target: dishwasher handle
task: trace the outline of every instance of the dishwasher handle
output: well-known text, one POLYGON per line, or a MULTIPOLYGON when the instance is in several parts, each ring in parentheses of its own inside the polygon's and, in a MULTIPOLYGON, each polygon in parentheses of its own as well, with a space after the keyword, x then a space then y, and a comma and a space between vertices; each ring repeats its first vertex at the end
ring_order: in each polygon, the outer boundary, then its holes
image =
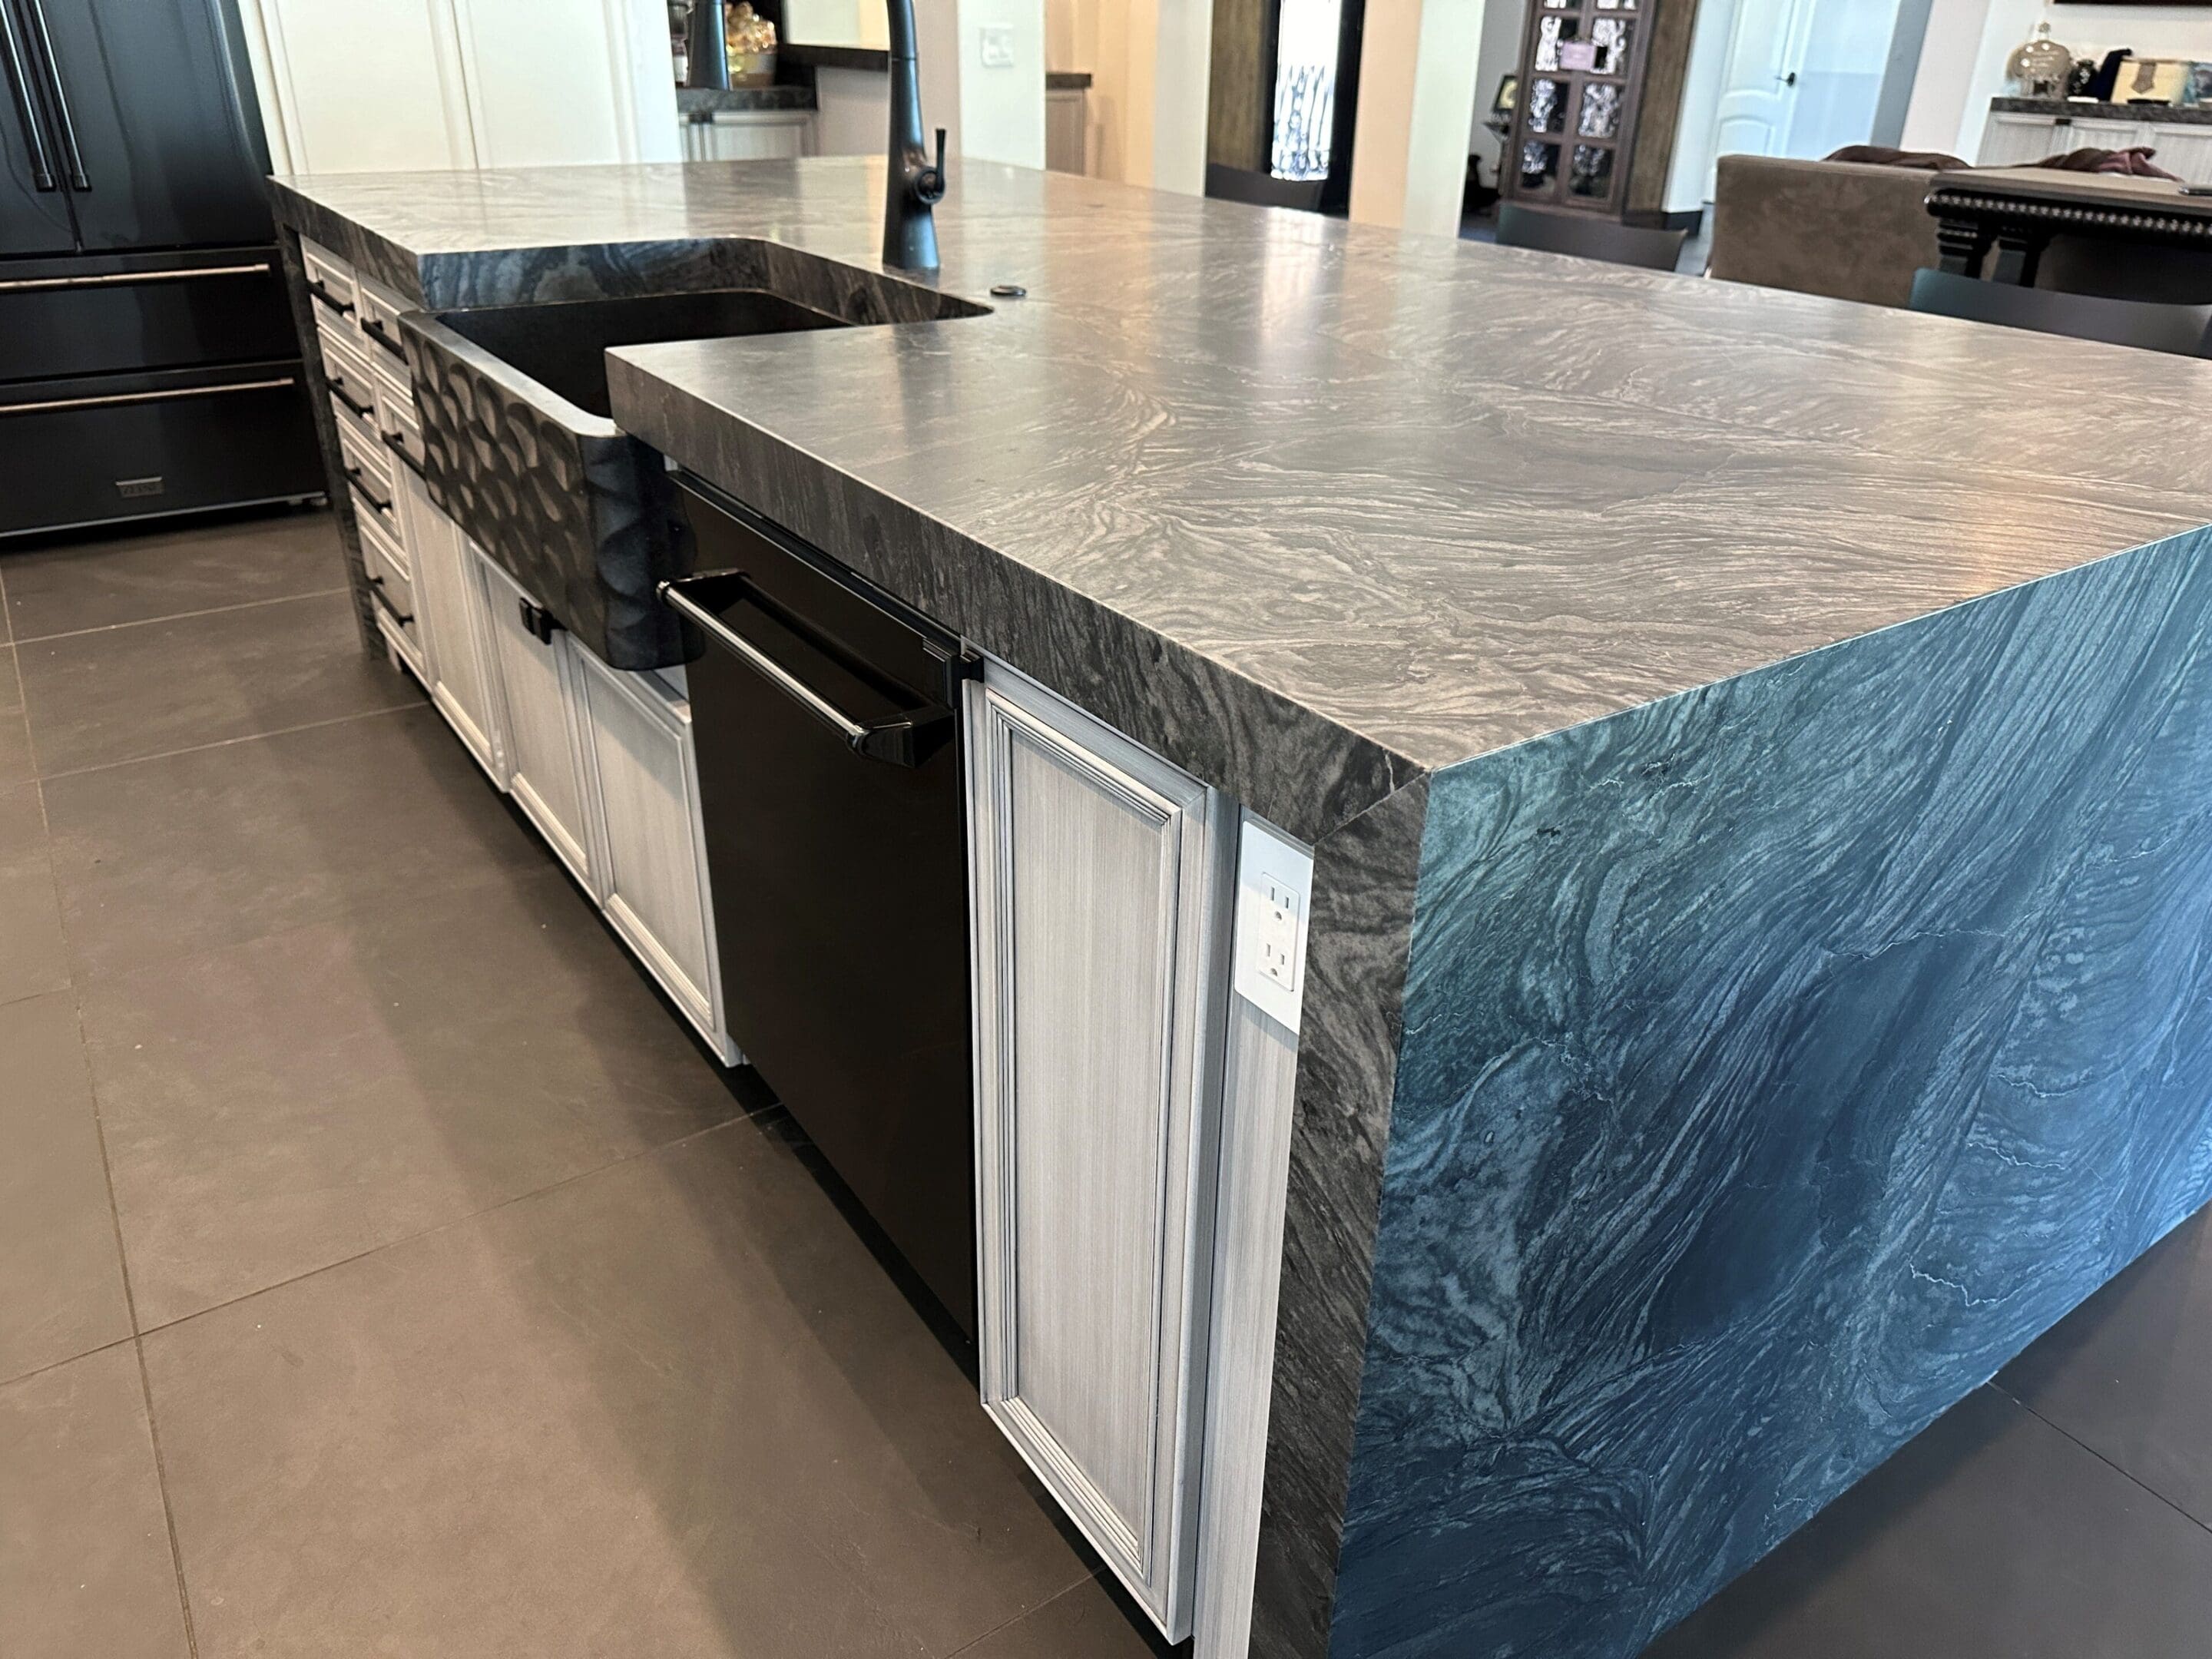
POLYGON ((729 628, 719 617, 677 589, 675 582, 664 580, 657 590, 663 601, 696 623, 714 643, 732 653, 824 725, 837 732, 854 751, 865 757, 905 768, 917 767, 937 745, 930 740, 956 719, 953 710, 940 704, 864 721, 854 719, 759 647, 729 628))

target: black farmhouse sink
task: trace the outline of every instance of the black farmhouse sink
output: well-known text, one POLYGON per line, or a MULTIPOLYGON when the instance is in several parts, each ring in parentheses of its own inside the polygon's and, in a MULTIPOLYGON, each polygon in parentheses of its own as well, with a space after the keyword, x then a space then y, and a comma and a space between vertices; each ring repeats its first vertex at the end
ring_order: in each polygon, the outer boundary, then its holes
POLYGON ((723 244, 723 285, 679 291, 583 297, 407 313, 401 323, 424 433, 423 479, 437 505, 583 643, 617 669, 665 668, 697 653, 696 637, 656 596, 661 580, 690 574, 669 526, 672 515, 660 457, 619 429, 610 418, 605 353, 620 346, 861 326, 923 323, 985 314, 987 308, 945 293, 768 243, 723 244))
POLYGON ((611 416, 604 354, 617 347, 679 341, 793 332, 854 325, 844 319, 763 289, 731 289, 694 293, 653 294, 606 299, 473 308, 438 313, 438 321, 558 397, 603 419, 611 416))

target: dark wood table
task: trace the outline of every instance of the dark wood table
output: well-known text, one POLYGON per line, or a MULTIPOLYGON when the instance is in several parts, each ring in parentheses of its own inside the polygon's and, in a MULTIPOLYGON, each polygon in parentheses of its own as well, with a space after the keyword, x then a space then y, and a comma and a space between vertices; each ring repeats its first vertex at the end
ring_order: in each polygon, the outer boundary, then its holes
POLYGON ((1968 169, 1939 174, 1927 198, 1928 210, 1938 219, 1942 270, 1980 277, 1990 253, 1996 255, 1990 279, 2033 286, 2043 256, 2057 236, 2174 249, 2212 258, 2212 197, 2185 195, 2180 183, 2162 179, 2063 172, 2045 167, 1968 169))

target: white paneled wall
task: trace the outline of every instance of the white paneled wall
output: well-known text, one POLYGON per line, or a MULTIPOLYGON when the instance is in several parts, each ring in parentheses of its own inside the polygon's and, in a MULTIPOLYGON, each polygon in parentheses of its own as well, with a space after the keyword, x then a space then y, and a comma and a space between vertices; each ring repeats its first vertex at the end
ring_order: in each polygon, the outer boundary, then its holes
POLYGON ((664 0, 240 0, 273 162, 278 172, 320 173, 673 160, 679 148, 664 0))

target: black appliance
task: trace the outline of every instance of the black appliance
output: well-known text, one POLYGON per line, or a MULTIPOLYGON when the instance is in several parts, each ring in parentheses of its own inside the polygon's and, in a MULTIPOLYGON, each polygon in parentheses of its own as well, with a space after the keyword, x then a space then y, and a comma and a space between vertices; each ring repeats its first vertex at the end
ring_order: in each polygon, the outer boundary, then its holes
POLYGON ((665 585, 663 598, 705 635, 706 650, 686 666, 726 1017, 733 1038, 860 1203, 963 1329, 975 1330, 975 1274, 966 851, 959 714, 962 683, 971 671, 958 641, 895 599, 701 482, 678 474, 678 500, 695 574, 665 585))
POLYGON ((0 0, 0 535, 323 493, 319 456, 264 183, 268 162, 234 0, 0 0))

